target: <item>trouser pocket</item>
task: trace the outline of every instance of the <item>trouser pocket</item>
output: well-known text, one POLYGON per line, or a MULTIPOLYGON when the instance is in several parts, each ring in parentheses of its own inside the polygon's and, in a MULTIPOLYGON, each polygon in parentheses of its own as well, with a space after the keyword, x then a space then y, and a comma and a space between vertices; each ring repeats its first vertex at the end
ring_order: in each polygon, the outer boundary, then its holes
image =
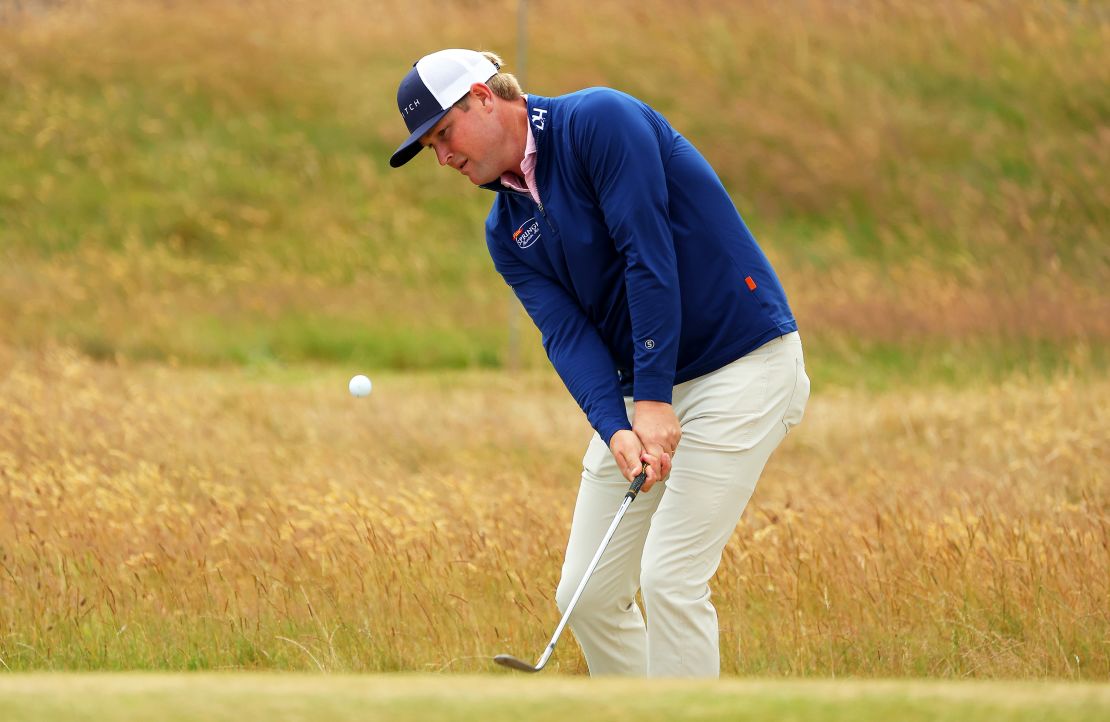
POLYGON ((782 419, 782 423, 787 433, 795 426, 802 421, 810 393, 810 380, 805 370, 804 362, 801 357, 796 357, 795 361, 796 381, 782 419))

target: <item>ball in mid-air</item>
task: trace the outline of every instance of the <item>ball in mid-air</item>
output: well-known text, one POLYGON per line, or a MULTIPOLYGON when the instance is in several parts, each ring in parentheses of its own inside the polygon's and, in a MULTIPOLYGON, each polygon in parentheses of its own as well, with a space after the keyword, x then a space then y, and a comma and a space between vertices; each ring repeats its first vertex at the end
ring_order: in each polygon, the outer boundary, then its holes
POLYGON ((349 390, 352 395, 356 397, 364 397, 370 394, 372 387, 371 379, 364 375, 356 375, 349 381, 349 390))

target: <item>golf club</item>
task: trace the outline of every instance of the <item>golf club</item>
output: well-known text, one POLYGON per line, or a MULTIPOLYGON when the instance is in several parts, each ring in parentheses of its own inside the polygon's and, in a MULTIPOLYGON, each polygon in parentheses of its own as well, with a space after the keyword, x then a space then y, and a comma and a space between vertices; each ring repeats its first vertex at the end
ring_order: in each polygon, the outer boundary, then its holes
POLYGON ((634 479, 619 508, 614 519, 603 538, 596 553, 586 569, 582 578, 548 645, 534 666, 512 655, 502 654, 496 656, 492 659, 500 665, 521 671, 532 673, 541 671, 552 655, 554 648, 590 578, 626 511, 639 492, 646 479, 648 465, 645 464, 640 474, 634 479))

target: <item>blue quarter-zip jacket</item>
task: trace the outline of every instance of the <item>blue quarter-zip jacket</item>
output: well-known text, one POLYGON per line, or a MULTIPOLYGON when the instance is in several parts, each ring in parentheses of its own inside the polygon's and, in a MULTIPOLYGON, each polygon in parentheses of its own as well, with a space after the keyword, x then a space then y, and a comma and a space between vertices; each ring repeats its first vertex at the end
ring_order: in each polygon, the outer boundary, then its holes
POLYGON ((608 442, 616 431, 631 428, 622 397, 671 402, 673 386, 719 369, 774 338, 798 329, 780 282, 715 173, 700 153, 657 112, 641 101, 613 89, 593 88, 557 97, 527 96, 527 113, 537 147, 536 185, 542 204, 495 181, 482 187, 499 192, 486 221, 487 244, 496 268, 512 288, 542 334, 544 347, 557 372, 602 439, 608 442))

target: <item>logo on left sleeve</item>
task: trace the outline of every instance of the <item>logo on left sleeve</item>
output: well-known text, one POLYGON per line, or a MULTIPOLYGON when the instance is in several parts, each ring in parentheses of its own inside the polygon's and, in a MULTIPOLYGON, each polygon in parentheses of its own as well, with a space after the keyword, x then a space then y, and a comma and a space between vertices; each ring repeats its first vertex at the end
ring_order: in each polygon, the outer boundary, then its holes
POLYGON ((533 127, 538 131, 544 130, 547 111, 547 109, 535 108, 531 119, 533 127))
POLYGON ((540 227, 537 219, 533 217, 520 226, 513 234, 513 238, 519 248, 523 249, 529 247, 540 239, 540 227))

